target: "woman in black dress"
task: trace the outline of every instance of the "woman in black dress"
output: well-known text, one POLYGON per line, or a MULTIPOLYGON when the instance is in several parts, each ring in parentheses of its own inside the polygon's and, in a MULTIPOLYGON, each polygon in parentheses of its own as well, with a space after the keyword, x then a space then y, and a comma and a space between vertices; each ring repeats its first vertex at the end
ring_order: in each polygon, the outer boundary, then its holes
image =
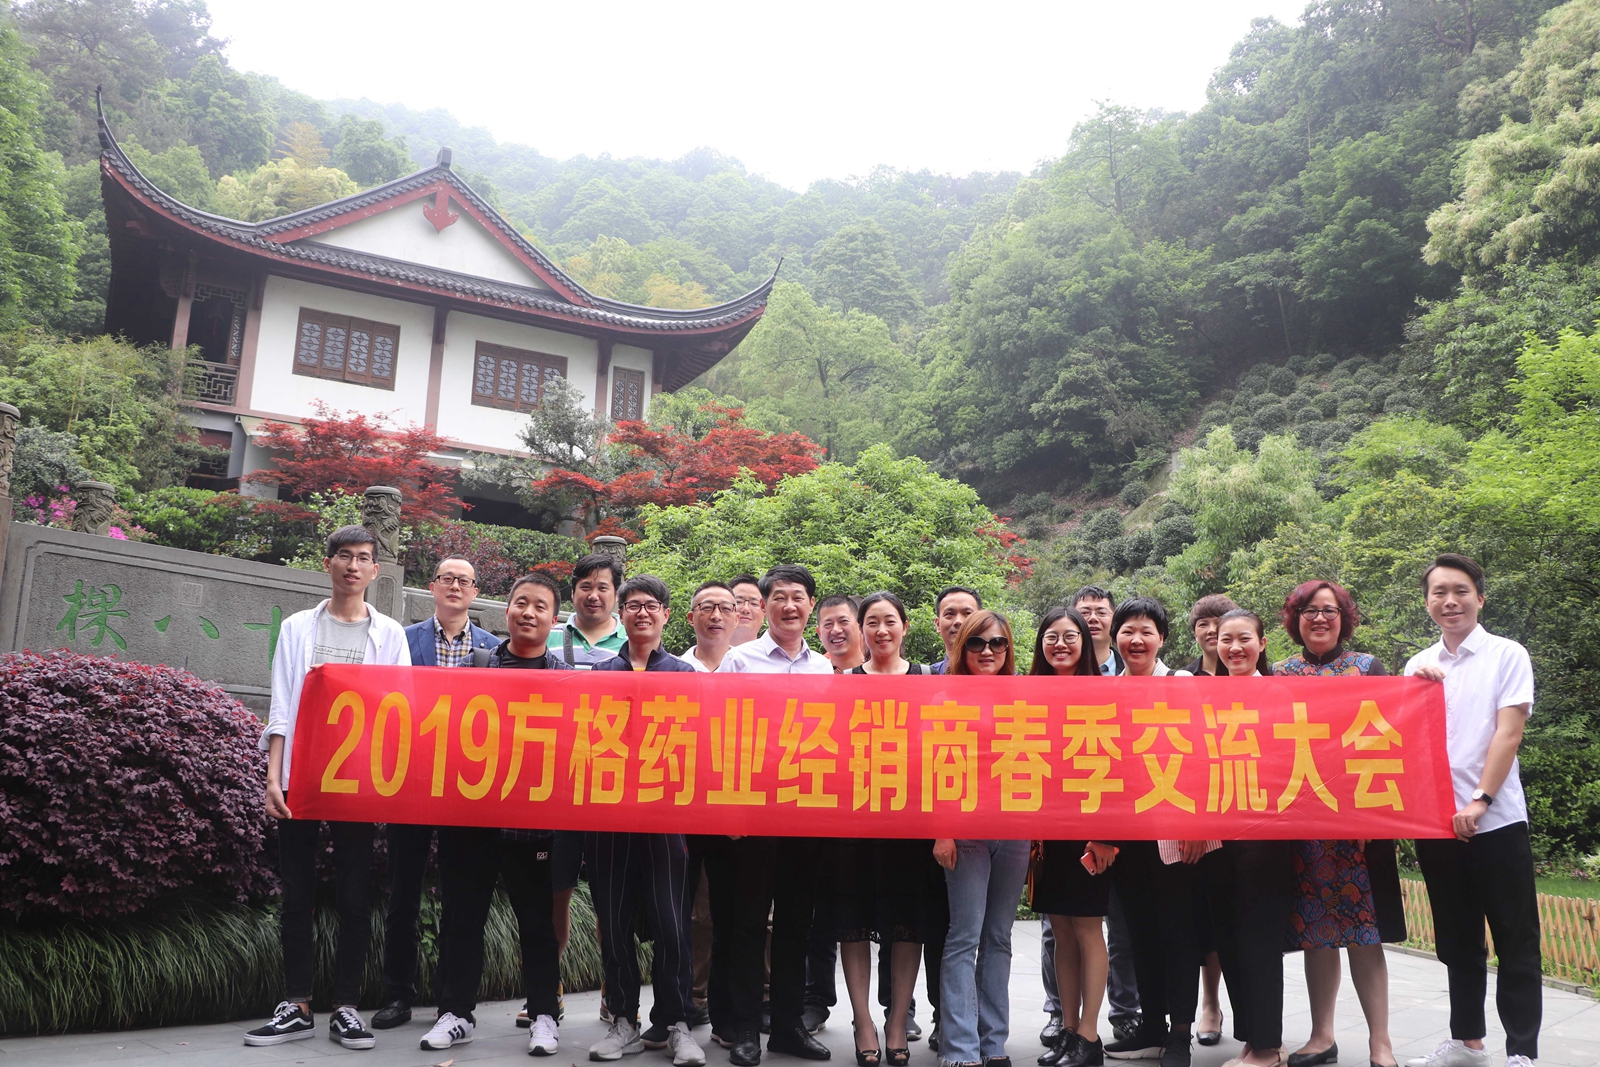
MULTIPOLYGON (((933 932, 945 891, 942 871, 932 857, 931 841, 914 839, 845 839, 839 842, 832 908, 843 972, 854 1015, 856 1058, 861 1067, 874 1067, 882 1057, 889 1067, 904 1067, 909 1061, 906 1025, 925 938, 933 932), (889 1002, 883 1038, 886 1052, 879 1053, 870 993, 872 967, 870 941, 891 953, 889 1002)), ((857 614, 868 659, 851 674, 874 675, 909 675, 932 674, 928 667, 907 662, 900 654, 907 630, 907 612, 899 597, 889 592, 876 592, 862 601, 857 614)))
MULTIPOLYGON (((1062 1016, 1062 1037, 1037 1058, 1044 1067, 1082 1067, 1103 1062, 1097 1023, 1108 977, 1108 957, 1102 922, 1109 906, 1110 878, 1103 875, 1117 851, 1105 843, 1081 841, 1043 841, 1041 858, 1035 872, 1032 901, 1034 910, 1047 915, 1054 935, 1057 984, 1062 1016)), ((1045 615, 1039 627, 1030 674, 1099 677, 1088 626, 1082 616, 1072 608, 1056 607, 1045 615)))

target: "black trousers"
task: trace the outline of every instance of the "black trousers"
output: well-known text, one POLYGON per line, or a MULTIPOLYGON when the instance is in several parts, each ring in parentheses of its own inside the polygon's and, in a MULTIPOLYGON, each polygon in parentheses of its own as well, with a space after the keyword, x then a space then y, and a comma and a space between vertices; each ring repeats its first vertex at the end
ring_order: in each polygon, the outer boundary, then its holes
POLYGON ((1475 835, 1471 840, 1417 840, 1417 855, 1429 894, 1434 921, 1437 957, 1448 969, 1452 1037, 1459 1040, 1482 1039, 1486 1034, 1485 1010, 1487 951, 1483 931, 1487 919, 1498 960, 1496 1007, 1506 1034, 1506 1054, 1537 1058, 1537 1041, 1542 1018, 1542 977, 1539 921, 1528 825, 1522 822, 1475 835))
POLYGON ((1282 1047, 1283 955, 1292 897, 1291 841, 1245 841, 1224 843, 1223 848, 1209 857, 1206 892, 1211 908, 1219 956, 1234 1015, 1233 1036, 1259 1050, 1282 1047))
POLYGON ((805 1004, 809 1009, 822 1009, 824 1018, 828 1018, 829 1010, 837 1004, 836 972, 838 953, 838 942, 831 940, 832 930, 824 928, 827 924, 814 922, 806 964, 806 981, 805 1004))
POLYGON ((772 937, 769 999, 773 1033, 802 1026, 806 983, 806 966, 817 900, 818 873, 828 852, 829 843, 826 839, 806 838, 772 838, 772 937))
POLYGON ((737 840, 709 835, 697 838, 694 849, 703 855, 710 894, 713 930, 712 960, 708 992, 708 1008, 714 1032, 730 1037, 742 1031, 759 1032, 766 971, 767 920, 772 896, 773 849, 771 837, 745 837, 737 840))
POLYGON ((654 1000, 650 1020, 666 1027, 689 1018, 693 985, 691 929, 694 887, 688 882, 688 854, 684 835, 607 832, 589 832, 585 840, 585 855, 599 928, 608 1009, 618 1018, 635 1019, 638 1014, 642 980, 635 943, 635 919, 642 911, 654 940, 653 977, 654 1000))
POLYGON ((1120 841, 1115 844, 1120 850, 1110 870, 1116 895, 1129 932, 1132 962, 1138 997, 1144 1020, 1153 1026, 1161 1026, 1168 1015, 1167 985, 1160 934, 1160 914, 1165 902, 1160 899, 1158 886, 1161 864, 1156 841, 1120 841))
MULTIPOLYGON (((389 884, 385 928, 383 969, 385 985, 384 1002, 399 1001, 411 1006, 416 1000, 415 984, 418 965, 419 923, 422 890, 434 831, 431 825, 389 824, 386 829, 389 884)), ((436 989, 443 989, 442 965, 437 971, 436 989)))
POLYGON ((1132 940, 1120 897, 1113 877, 1106 919, 1107 944, 1109 966, 1106 998, 1110 1019, 1115 1022, 1131 1020, 1140 1014, 1141 1008, 1138 996, 1136 975, 1134 971, 1132 940))
MULTIPOLYGON (((339 925, 334 964, 334 1004, 356 1006, 360 999, 367 950, 371 935, 369 915, 374 824, 368 823, 334 822, 329 824, 334 853, 336 896, 339 925)), ((281 935, 286 1001, 311 1001, 313 982, 313 919, 315 907, 320 822, 315 820, 289 819, 278 821, 279 866, 282 885, 281 935)))
POLYGON ((558 958, 553 919, 551 840, 505 840, 498 829, 477 827, 442 827, 439 831, 439 861, 442 903, 443 952, 452 961, 439 995, 439 1009, 471 1019, 484 971, 484 931, 496 885, 502 877, 518 924, 526 1005, 530 1016, 557 1015, 558 958))

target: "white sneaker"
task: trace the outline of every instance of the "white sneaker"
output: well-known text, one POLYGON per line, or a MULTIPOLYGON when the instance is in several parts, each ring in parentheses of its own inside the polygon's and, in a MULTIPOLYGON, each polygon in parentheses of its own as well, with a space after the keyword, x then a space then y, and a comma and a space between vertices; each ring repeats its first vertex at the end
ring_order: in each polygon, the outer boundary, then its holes
POLYGON ((589 1049, 589 1059, 595 1061, 615 1061, 626 1055, 641 1053, 644 1047, 641 1039, 639 1027, 632 1020, 614 1017, 602 1039, 589 1049))
POLYGON ((420 1045, 421 1049, 436 1050, 448 1049, 455 1044, 470 1043, 473 1039, 474 1023, 449 1012, 441 1012, 433 1026, 421 1040, 420 1045))
POLYGON ((548 1015, 540 1014, 530 1023, 529 1056, 547 1056, 554 1055, 558 1049, 558 1028, 556 1020, 548 1015))
POLYGON ((1534 1067, 1534 1061, 1528 1057, 1520 1054, 1508 1056, 1506 1062, 1506 1067, 1534 1067))
POLYGON ((1489 1067, 1492 1058, 1487 1051, 1468 1048, 1462 1041, 1454 1039, 1443 1040, 1431 1053, 1424 1056, 1411 1058, 1406 1061, 1406 1067, 1489 1067))
POLYGON ((668 1031, 667 1048, 671 1056, 674 1067, 704 1067, 706 1060, 704 1052, 693 1037, 686 1021, 680 1021, 673 1024, 668 1031))

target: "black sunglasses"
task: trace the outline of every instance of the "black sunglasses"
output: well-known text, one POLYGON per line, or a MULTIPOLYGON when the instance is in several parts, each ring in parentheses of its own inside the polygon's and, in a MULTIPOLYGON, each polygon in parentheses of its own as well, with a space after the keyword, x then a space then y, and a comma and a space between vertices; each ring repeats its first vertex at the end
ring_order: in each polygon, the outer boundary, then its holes
POLYGON ((986 647, 992 652, 998 654, 1004 652, 1010 644, 1009 638, 1005 636, 996 636, 986 639, 975 636, 967 639, 963 647, 966 652, 972 654, 980 654, 986 647))

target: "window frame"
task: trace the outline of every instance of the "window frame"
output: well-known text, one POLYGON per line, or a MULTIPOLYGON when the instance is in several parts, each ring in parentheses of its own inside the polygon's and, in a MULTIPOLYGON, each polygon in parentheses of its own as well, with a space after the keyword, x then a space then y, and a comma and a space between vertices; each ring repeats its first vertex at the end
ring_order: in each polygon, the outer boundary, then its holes
POLYGON ((300 307, 292 353, 293 374, 394 391, 398 369, 400 326, 314 308, 300 307), (352 372, 349 363, 349 337, 363 326, 368 339, 366 372, 352 372), (346 347, 338 370, 327 367, 325 345, 329 329, 344 329, 346 347), (372 375, 373 351, 381 338, 390 341, 389 376, 385 378, 372 375), (320 327, 316 364, 302 361, 302 348, 305 338, 305 327, 309 321, 320 327))
POLYGON ((610 417, 613 422, 622 421, 639 421, 643 419, 647 403, 646 376, 643 371, 627 368, 613 367, 610 406, 610 417), (629 381, 636 381, 638 391, 638 410, 636 414, 619 413, 618 408, 619 395, 626 401, 626 389, 629 381))
POLYGON ((509 346, 483 340, 476 340, 470 386, 470 401, 472 405, 524 413, 535 410, 542 401, 545 385, 552 370, 563 380, 568 380, 569 357, 509 346), (519 365, 512 398, 501 396, 504 381, 502 376, 508 360, 519 365), (493 393, 480 392, 480 371, 484 359, 494 360, 493 393), (523 399, 523 384, 529 367, 537 367, 535 399, 530 402, 523 399))

